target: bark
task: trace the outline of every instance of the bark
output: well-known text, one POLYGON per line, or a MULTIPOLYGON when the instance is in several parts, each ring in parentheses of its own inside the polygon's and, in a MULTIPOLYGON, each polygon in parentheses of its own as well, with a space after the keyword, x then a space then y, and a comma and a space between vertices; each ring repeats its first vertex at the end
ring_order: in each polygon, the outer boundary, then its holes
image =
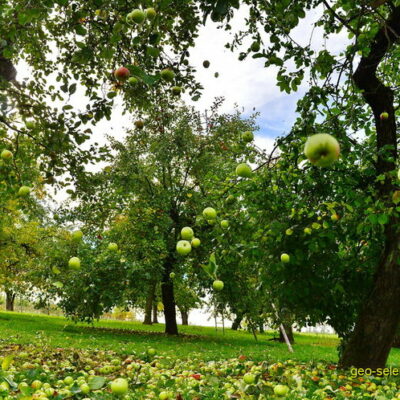
MULTIPOLYGON (((283 324, 285 331, 290 343, 293 344, 294 344, 294 338, 292 326, 289 324, 283 324)), ((279 342, 284 343, 285 343, 285 339, 282 331, 280 329, 279 332, 279 342)))
POLYGON ((155 286, 156 286, 153 282, 149 287, 147 296, 146 300, 145 311, 145 317, 143 323, 143 324, 147 325, 151 325, 152 323, 152 318, 153 304, 155 292, 155 286))
POLYGON ((237 330, 241 328, 241 326, 242 316, 238 314, 237 314, 232 324, 232 325, 231 329, 233 330, 237 330))
POLYGON ((176 319, 176 307, 174 295, 173 281, 170 277, 170 273, 173 271, 174 258, 171 254, 166 260, 164 266, 161 288, 162 296, 162 300, 164 305, 165 327, 165 334, 176 335, 178 334, 178 327, 176 319))
POLYGON ((188 319, 189 317, 189 312, 185 310, 181 310, 180 312, 181 312, 182 325, 186 325, 185 326, 189 325, 188 319))
POLYGON ((0 55, 0 79, 3 79, 10 82, 14 82, 16 78, 17 72, 15 68, 10 60, 2 56, 1 52, 0 55))
POLYGON ((152 322, 154 323, 158 323, 158 312, 157 305, 156 301, 153 301, 153 318, 152 322))
MULTIPOLYGON (((370 291, 360 310, 354 329, 345 347, 340 360, 340 366, 344 368, 354 367, 361 368, 383 368, 387 360, 400 318, 400 267, 398 263, 400 239, 398 231, 399 219, 392 216, 389 222, 385 227, 385 241, 381 257, 376 269, 372 286, 370 291)), ((376 175, 387 174, 395 169, 397 156, 396 135, 396 127, 393 102, 394 98, 392 90, 384 85, 377 77, 377 68, 393 43, 398 42, 400 33, 400 6, 394 8, 385 26, 378 31, 371 46, 371 50, 368 56, 362 58, 353 77, 355 83, 362 91, 364 98, 371 108, 374 115, 377 134, 377 154, 376 175), (380 120, 380 114, 385 111, 390 115, 387 120, 380 120)), ((391 197, 393 192, 392 179, 386 178, 383 185, 379 185, 378 190, 380 200, 392 206, 391 197)))
POLYGON ((6 290, 6 310, 9 311, 14 311, 14 305, 16 294, 9 290, 6 290))

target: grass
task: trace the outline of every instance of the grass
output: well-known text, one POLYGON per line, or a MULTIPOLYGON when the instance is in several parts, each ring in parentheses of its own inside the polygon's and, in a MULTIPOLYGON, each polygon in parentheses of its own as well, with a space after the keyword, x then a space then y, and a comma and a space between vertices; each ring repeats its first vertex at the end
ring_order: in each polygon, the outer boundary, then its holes
MULTIPOLYGON (((160 324, 145 326, 138 322, 126 322, 106 320, 102 320, 91 325, 81 323, 75 324, 64 318, 44 315, 0 312, 0 342, 24 344, 31 344, 39 341, 45 343, 51 347, 57 347, 83 349, 99 349, 112 350, 122 354, 128 354, 145 351, 149 347, 155 347, 159 353, 182 359, 189 359, 196 354, 205 360, 217 360, 233 358, 243 354, 256 361, 266 360, 281 361, 288 359, 303 361, 314 361, 337 362, 337 348, 339 341, 335 335, 311 334, 295 334, 294 354, 290 354, 285 344, 279 343, 269 340, 275 336, 272 331, 258 336, 257 343, 250 333, 241 331, 237 332, 227 329, 224 335, 220 329, 216 332, 214 328, 194 326, 180 326, 181 337, 171 337, 163 334, 164 326, 160 324)), ((400 366, 400 349, 393 349, 388 364, 396 366, 400 366)))

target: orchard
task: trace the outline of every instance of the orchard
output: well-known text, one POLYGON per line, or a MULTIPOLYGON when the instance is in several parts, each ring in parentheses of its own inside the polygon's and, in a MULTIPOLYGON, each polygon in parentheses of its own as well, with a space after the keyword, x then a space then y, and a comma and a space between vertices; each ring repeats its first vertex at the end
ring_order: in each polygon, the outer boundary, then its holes
MULTIPOLYGON (((400 0, 286 0, 252 1, 247 0, 126 2, 121 0, 0 0, 0 292, 4 294, 5 317, 0 326, 14 319, 23 299, 34 311, 56 309, 66 323, 93 325, 119 313, 144 321, 140 330, 133 329, 130 341, 140 343, 142 333, 161 326, 166 338, 174 338, 164 350, 155 345, 127 354, 122 348, 110 350, 119 333, 98 344, 94 333, 88 348, 79 341, 57 346, 29 343, 33 336, 0 336, 0 400, 68 398, 178 399, 267 399, 400 398, 398 379, 381 372, 396 359, 400 316, 400 168, 398 155, 400 0), (186 357, 179 352, 192 337, 213 343, 212 336, 186 332, 191 324, 199 325, 199 311, 207 313, 207 321, 235 347, 244 336, 255 343, 228 356, 205 360, 197 350, 186 357), (338 352, 314 355, 311 340, 301 331, 328 326, 338 352), (241 351, 271 341, 286 355, 276 359, 268 353, 254 360, 241 351), (226 93, 226 98, 209 96, 213 89, 226 93)), ((46 327, 49 337, 58 330, 46 327)))

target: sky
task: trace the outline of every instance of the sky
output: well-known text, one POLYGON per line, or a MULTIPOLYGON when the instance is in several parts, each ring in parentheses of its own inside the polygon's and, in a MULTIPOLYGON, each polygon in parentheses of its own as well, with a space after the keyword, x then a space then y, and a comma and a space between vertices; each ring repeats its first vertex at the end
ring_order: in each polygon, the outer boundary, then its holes
MULTIPOLYGON (((276 68, 265 68, 263 59, 253 59, 249 56, 243 63, 238 60, 238 52, 233 53, 224 47, 225 43, 229 40, 229 34, 225 31, 217 28, 215 24, 210 23, 201 29, 196 45, 191 52, 191 64, 197 67, 196 79, 201 82, 205 89, 201 98, 195 105, 200 111, 210 107, 216 97, 222 96, 226 99, 221 111, 228 112, 234 109, 235 104, 243 108, 245 115, 252 114, 254 109, 261 114, 257 121, 260 129, 255 134, 255 142, 259 147, 268 151, 272 149, 275 138, 289 132, 296 117, 295 109, 297 100, 303 96, 307 89, 307 82, 303 83, 298 92, 290 94, 282 93, 276 85, 276 68), (207 70, 201 66, 205 59, 210 60, 210 66, 207 70), (219 72, 219 77, 215 79, 214 72, 219 72)), ((96 126, 93 140, 102 144, 106 143, 105 135, 111 135, 118 139, 123 139, 125 128, 131 125, 130 117, 122 115, 122 101, 117 98, 111 121, 103 121, 96 126)), ((309 42, 313 23, 320 17, 322 9, 318 9, 308 13, 306 17, 293 32, 293 38, 302 45, 309 42)), ((315 29, 312 36, 312 47, 320 49, 325 46, 334 53, 338 53, 346 46, 347 39, 344 33, 329 40, 323 39, 321 32, 315 29)), ((194 310, 191 315, 190 321, 199 325, 213 325, 215 321, 203 310, 194 310)), ((246 14, 246 9, 241 9, 231 23, 234 32, 244 26, 244 18, 246 14)), ((18 79, 29 78, 29 69, 22 62, 18 67, 18 79)), ((74 105, 79 108, 84 109, 86 98, 78 92, 74 97, 74 105)), ((56 198, 60 202, 66 197, 65 193, 59 193, 56 198)), ((267 44, 269 38, 265 38, 267 44)), ((91 169, 99 168, 95 166, 91 169)))

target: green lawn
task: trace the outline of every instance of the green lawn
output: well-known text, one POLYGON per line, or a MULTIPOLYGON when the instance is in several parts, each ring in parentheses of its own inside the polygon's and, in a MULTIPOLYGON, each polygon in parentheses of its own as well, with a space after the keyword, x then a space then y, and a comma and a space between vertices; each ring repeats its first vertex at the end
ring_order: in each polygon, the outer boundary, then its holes
MULTIPOLYGON (((236 332, 226 329, 223 335, 221 328, 216 332, 214 328, 194 326, 180 326, 181 337, 170 337, 162 334, 164 328, 162 324, 147 326, 137 322, 127 322, 103 320, 92 325, 82 324, 75 324, 64 318, 43 315, 0 312, 0 340, 9 343, 27 344, 42 341, 52 347, 57 347, 91 349, 96 348, 113 350, 122 354, 128 354, 134 352, 141 352, 150 346, 156 347, 158 352, 184 359, 189 358, 199 352, 204 360, 215 360, 231 358, 243 354, 254 360, 260 361, 266 359, 276 361, 290 359, 302 361, 317 361, 336 362, 338 339, 333 335, 311 334, 295 334, 294 354, 289 354, 286 345, 270 341, 273 336, 272 332, 259 335, 257 343, 251 334, 246 332, 236 332)), ((393 349, 391 355, 389 364, 400 366, 400 353, 399 349, 393 349)))

